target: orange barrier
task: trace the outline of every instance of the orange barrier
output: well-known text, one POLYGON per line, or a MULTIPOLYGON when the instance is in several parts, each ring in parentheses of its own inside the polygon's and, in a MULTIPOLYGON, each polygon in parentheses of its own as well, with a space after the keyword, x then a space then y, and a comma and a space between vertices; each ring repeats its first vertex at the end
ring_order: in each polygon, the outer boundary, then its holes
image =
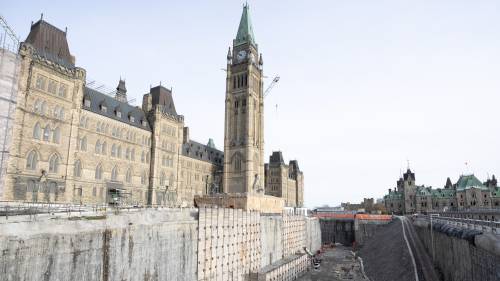
POLYGON ((354 217, 357 219, 364 220, 392 220, 392 215, 381 215, 363 214, 358 214, 354 217))
POLYGON ((370 220, 387 221, 392 220, 392 215, 382 215, 362 214, 355 214, 335 213, 325 213, 321 214, 315 214, 314 216, 319 218, 323 218, 344 219, 353 219, 366 220, 370 220))

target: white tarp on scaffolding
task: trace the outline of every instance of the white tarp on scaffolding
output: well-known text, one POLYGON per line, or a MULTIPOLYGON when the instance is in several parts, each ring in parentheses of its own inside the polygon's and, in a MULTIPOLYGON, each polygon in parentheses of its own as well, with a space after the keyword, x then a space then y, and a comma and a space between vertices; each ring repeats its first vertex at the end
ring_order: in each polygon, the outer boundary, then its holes
POLYGON ((8 160, 12 134, 13 120, 16 104, 18 84, 20 61, 19 56, 15 53, 0 47, 0 200, 3 196, 4 179, 8 160))

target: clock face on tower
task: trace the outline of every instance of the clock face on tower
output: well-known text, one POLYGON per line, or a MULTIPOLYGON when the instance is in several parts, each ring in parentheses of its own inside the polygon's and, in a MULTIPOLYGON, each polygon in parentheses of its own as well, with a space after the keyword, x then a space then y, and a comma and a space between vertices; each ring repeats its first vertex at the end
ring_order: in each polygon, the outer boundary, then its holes
POLYGON ((237 53, 237 57, 236 57, 238 62, 239 62, 243 61, 246 57, 247 54, 245 50, 242 50, 237 53))

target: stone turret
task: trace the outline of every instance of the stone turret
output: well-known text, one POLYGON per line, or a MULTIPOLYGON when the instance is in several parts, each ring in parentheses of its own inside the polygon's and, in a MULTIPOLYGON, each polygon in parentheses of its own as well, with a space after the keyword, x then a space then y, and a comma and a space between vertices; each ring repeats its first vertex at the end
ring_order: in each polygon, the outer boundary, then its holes
POLYGON ((127 94, 126 96, 127 90, 125 84, 125 80, 120 79, 118 85, 116 89, 115 99, 121 102, 127 103, 127 94))

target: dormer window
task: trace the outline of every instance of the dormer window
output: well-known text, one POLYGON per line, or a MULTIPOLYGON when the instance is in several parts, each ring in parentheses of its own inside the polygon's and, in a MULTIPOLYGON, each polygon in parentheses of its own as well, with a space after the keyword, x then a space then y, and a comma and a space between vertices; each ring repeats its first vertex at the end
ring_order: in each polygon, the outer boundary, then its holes
POLYGON ((90 108, 91 104, 91 102, 90 98, 86 97, 85 96, 84 102, 84 106, 90 108))
POLYGON ((143 127, 146 127, 147 126, 147 122, 144 120, 141 121, 143 127))
POLYGON ((122 116, 121 111, 118 109, 116 109, 115 112, 115 116, 119 118, 123 117, 122 116))
POLYGON ((134 116, 130 115, 129 116, 129 121, 133 123, 135 122, 135 120, 134 116))
POLYGON ((100 110, 105 113, 107 113, 107 108, 106 104, 102 103, 100 106, 100 110))

